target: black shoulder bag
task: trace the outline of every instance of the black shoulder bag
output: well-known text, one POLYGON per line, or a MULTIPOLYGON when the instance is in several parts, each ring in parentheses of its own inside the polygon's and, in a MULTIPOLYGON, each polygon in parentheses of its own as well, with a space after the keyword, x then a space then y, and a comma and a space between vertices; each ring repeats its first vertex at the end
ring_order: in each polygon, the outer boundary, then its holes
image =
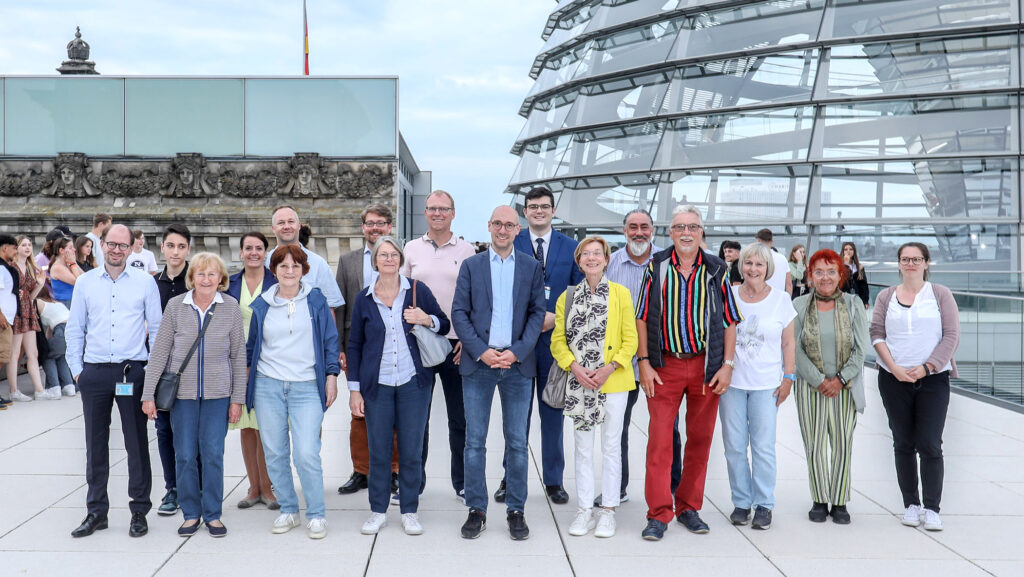
POLYGON ((170 411, 174 405, 179 387, 180 377, 190 361, 213 318, 216 303, 212 303, 209 310, 206 314, 206 319, 193 344, 178 371, 174 372, 165 370, 160 377, 155 390, 154 398, 156 406, 159 411, 170 411))

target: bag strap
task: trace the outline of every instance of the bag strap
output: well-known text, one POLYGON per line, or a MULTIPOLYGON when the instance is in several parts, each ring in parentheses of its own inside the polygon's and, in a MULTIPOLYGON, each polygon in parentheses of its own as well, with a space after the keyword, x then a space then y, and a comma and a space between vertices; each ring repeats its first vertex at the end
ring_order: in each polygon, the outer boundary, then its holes
POLYGON ((574 300, 575 292, 579 285, 572 285, 567 288, 566 294, 568 299, 564 305, 564 329, 566 334, 568 333, 569 321, 569 308, 574 300))
POLYGON ((416 289, 418 282, 414 278, 413 283, 413 299, 412 306, 413 308, 417 308, 416 289))
POLYGON ((180 368, 176 373, 179 377, 184 371, 198 347, 199 344, 212 320, 216 303, 212 303, 206 314, 206 319, 195 340, 185 358, 180 368))

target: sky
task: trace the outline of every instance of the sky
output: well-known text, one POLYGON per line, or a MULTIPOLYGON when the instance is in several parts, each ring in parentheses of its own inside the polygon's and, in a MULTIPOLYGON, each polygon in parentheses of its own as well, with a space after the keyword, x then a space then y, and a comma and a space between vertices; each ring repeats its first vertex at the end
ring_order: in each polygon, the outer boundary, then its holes
MULTIPOLYGON (((532 84, 528 71, 543 42, 540 36, 548 16, 557 3, 553 0, 307 0, 311 75, 397 75, 399 79, 399 127, 421 170, 432 171, 432 187, 452 192, 458 208, 452 230, 470 240, 487 240, 486 221, 494 207, 511 201, 504 193, 518 158, 508 153, 524 123, 517 111, 532 84)), ((302 0, 0 0, 0 74, 52 74, 67 56, 65 47, 79 25, 101 75, 302 75, 302 0)))

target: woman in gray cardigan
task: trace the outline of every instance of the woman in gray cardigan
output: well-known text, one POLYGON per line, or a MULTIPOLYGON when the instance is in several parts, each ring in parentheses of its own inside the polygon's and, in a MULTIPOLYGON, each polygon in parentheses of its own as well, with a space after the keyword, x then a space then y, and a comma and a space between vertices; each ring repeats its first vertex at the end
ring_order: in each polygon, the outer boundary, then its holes
POLYGON ((186 277, 187 293, 173 298, 168 302, 149 361, 143 395, 143 411, 152 419, 156 418, 154 395, 158 380, 165 371, 177 372, 196 339, 203 324, 210 323, 194 354, 182 373, 176 400, 170 413, 174 439, 178 497, 185 521, 177 531, 183 537, 194 535, 203 520, 212 536, 223 537, 227 531, 221 519, 223 495, 223 455, 228 423, 238 421, 245 401, 247 381, 246 354, 240 308, 234 299, 221 293, 229 286, 226 266, 218 255, 203 252, 193 256, 186 277), (200 485, 199 461, 201 461, 202 481, 200 485))
POLYGON ((867 319, 863 305, 858 297, 840 290, 849 272, 836 252, 824 248, 813 255, 807 267, 815 287, 811 292, 792 301, 797 314, 794 324, 797 382, 793 391, 807 459, 813 504, 808 514, 812 522, 825 522, 830 515, 836 524, 850 524, 850 516, 846 506, 851 494, 850 471, 853 435, 859 413, 863 412, 865 404, 862 371, 868 343, 867 319))
POLYGON ((950 289, 927 281, 930 256, 928 248, 923 243, 911 242, 901 246, 897 254, 902 284, 883 290, 877 298, 870 330, 872 342, 877 352, 878 386, 892 434, 897 478, 906 510, 902 520, 903 525, 917 527, 923 523, 926 530, 935 531, 943 530, 939 510, 942 490, 944 466, 941 444, 950 393, 949 375, 957 376, 953 357, 958 346, 960 332, 958 308, 950 289), (918 458, 919 457, 923 504, 918 491, 918 458))

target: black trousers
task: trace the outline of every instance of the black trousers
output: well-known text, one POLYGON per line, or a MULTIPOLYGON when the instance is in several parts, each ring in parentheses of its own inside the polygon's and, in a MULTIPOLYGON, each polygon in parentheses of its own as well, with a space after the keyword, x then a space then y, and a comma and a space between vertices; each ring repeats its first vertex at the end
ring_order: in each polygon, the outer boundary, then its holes
POLYGON ((927 376, 914 383, 899 382, 894 376, 883 369, 878 370, 879 391, 886 411, 893 440, 896 472, 905 507, 922 504, 918 491, 918 457, 920 461, 920 476, 924 508, 939 512, 943 482, 944 466, 942 451, 942 437, 950 396, 949 375, 946 371, 927 376))
MULTIPOLYGON (((625 494, 629 481, 629 434, 632 411, 642 391, 638 381, 636 388, 628 392, 626 409, 624 415, 624 423, 621 438, 621 492, 625 494)), ((674 494, 681 480, 682 462, 682 443, 679 431, 678 416, 674 425, 673 439, 673 457, 670 476, 670 487, 674 494)))
POLYGON ((78 380, 78 386, 83 405, 86 438, 87 462, 86 476, 88 485, 87 504, 88 513, 106 517, 109 507, 107 488, 109 473, 109 439, 112 407, 116 403, 120 416, 129 469, 129 495, 131 499, 129 507, 132 513, 148 514, 152 506, 150 495, 152 487, 152 478, 147 431, 147 417, 141 410, 141 398, 145 376, 144 361, 128 361, 120 363, 85 364, 78 380), (115 396, 115 385, 122 382, 126 375, 128 382, 134 382, 133 394, 129 396, 115 396))
MULTIPOLYGON (((450 470, 452 486, 456 493, 464 489, 464 455, 466 439, 466 423, 462 389, 462 379, 458 366, 454 362, 454 351, 452 351, 443 363, 431 368, 434 376, 440 376, 446 406, 451 457, 450 462, 450 470)), ((428 406, 426 430, 423 437, 421 494, 426 487, 426 465, 428 453, 430 404, 428 406)), ((460 341, 454 339, 449 339, 453 347, 460 341)), ((431 405, 434 384, 431 383, 431 405)))

